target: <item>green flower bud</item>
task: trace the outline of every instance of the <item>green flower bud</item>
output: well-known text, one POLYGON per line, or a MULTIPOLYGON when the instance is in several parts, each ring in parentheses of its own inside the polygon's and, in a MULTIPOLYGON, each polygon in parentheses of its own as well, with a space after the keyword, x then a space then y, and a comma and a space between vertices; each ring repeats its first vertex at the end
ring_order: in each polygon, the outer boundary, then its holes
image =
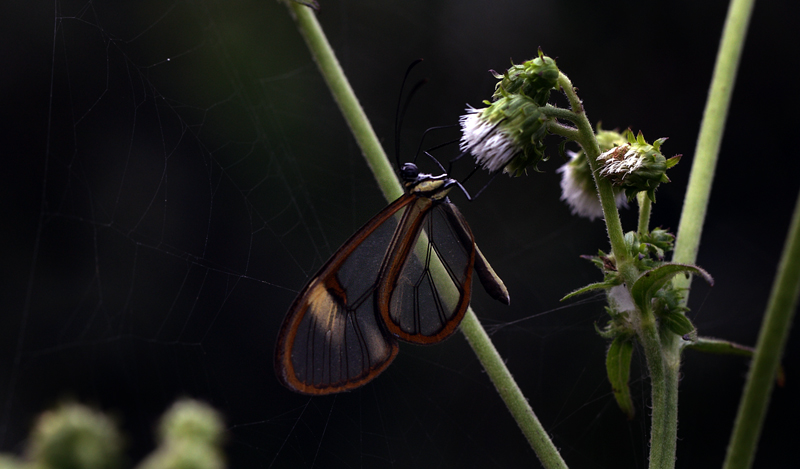
POLYGON ((225 460, 220 446, 222 442, 224 429, 221 417, 213 408, 201 402, 189 399, 185 399, 177 402, 162 416, 158 431, 160 444, 159 448, 144 460, 136 469, 221 469, 225 467, 225 460))
POLYGON ((627 143, 627 136, 615 130, 602 130, 600 122, 597 125, 596 139, 600 148, 601 152, 607 151, 617 146, 627 143))
POLYGON ((222 420, 218 413, 211 407, 201 402, 189 399, 185 399, 177 402, 163 415, 159 428, 159 435, 162 442, 183 441, 193 441, 210 445, 217 445, 221 442, 224 430, 222 420))
POLYGON ((45 412, 40 416, 32 433, 29 451, 30 459, 40 466, 51 468, 88 469, 104 469, 117 467, 122 446, 122 439, 111 419, 87 407, 77 404, 66 404, 54 410, 45 412))
POLYGON ((9 455, 0 454, 0 469, 22 469, 28 467, 20 460, 9 455))
POLYGON ((521 64, 514 64, 502 74, 492 71, 493 75, 501 81, 497 83, 493 96, 493 100, 497 100, 505 96, 517 94, 528 97, 538 106, 544 106, 549 100, 550 92, 558 87, 557 83, 559 71, 554 59, 544 55, 540 48, 538 57, 521 64))
POLYGON ((136 469, 222 469, 226 466, 221 452, 218 448, 204 444, 200 442, 184 440, 167 444, 160 447, 146 458, 136 469))
POLYGON ((667 138, 657 139, 652 145, 646 142, 641 132, 635 138, 629 129, 626 133, 627 142, 602 153, 596 160, 603 162, 599 175, 608 179, 616 186, 624 188, 626 195, 630 201, 638 192, 646 192, 651 201, 655 201, 655 190, 661 182, 670 182, 665 171, 679 162, 680 154, 667 160, 660 151, 660 147, 667 138))

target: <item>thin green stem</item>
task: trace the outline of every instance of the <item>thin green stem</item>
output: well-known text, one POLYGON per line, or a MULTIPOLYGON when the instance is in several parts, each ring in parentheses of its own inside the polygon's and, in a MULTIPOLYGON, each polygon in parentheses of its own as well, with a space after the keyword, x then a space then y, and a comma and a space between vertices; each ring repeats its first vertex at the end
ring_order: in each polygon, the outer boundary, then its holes
POLYGON ((601 152, 595 137, 594 131, 587 117, 582 104, 576 93, 572 83, 566 75, 559 73, 558 84, 565 92, 570 102, 571 108, 574 115, 572 122, 576 125, 578 133, 576 140, 581 146, 585 153, 594 177, 605 218, 610 244, 619 268, 624 270, 630 263, 629 256, 625 247, 624 234, 616 205, 614 193, 610 182, 604 178, 598 177, 599 165, 597 158, 601 152))
POLYGON ((763 320, 754 356, 728 449, 724 469, 743 469, 751 467, 754 459, 756 446, 762 428, 774 382, 796 309, 800 292, 800 195, 796 205, 764 319, 763 320))
POLYGON ((579 118, 575 111, 554 106, 549 103, 539 109, 543 115, 559 119, 568 120, 573 122, 579 118))
POLYGON ((548 469, 567 468, 566 464, 525 398, 507 367, 503 359, 497 351, 478 319, 470 306, 463 320, 460 328, 470 344, 495 387, 523 433, 536 453, 543 466, 548 469))
MULTIPOLYGON (((695 152, 685 200, 678 229, 673 259, 675 263, 695 264, 707 209, 722 137, 734 86, 736 75, 753 6, 754 0, 731 0, 715 66, 695 152)), ((688 288, 691 279, 684 276, 675 276, 674 285, 680 288, 688 288)))
POLYGON ((643 235, 649 233, 649 225, 652 203, 646 192, 641 192, 637 194, 637 200, 639 207, 639 214, 637 231, 639 235, 643 235))
POLYGON ((568 140, 578 141, 581 137, 581 133, 576 129, 556 122, 557 123, 550 123, 548 126, 548 130, 551 134, 560 136, 568 140))
MULTIPOLYGON (((343 72, 312 10, 288 0, 287 5, 296 21, 299 29, 355 136, 357 141, 387 200, 393 200, 402 194, 402 189, 392 167, 343 72)), ((542 463, 547 469, 566 468, 566 465, 533 411, 474 313, 470 307, 461 324, 461 330, 469 342, 496 388, 542 463)))
POLYGON ((393 200, 402 195, 403 191, 392 164, 388 159, 372 127, 344 73, 312 9, 306 6, 287 0, 286 3, 319 69, 354 136, 381 190, 388 200, 393 200))

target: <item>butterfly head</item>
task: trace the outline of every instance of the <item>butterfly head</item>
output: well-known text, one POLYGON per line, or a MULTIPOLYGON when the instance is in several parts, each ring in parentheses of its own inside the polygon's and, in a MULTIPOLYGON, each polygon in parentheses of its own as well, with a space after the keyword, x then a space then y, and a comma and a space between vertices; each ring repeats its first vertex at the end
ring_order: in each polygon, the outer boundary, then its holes
POLYGON ((401 178, 405 184, 412 184, 418 180, 420 173, 418 167, 413 163, 404 163, 400 170, 400 174, 401 178))

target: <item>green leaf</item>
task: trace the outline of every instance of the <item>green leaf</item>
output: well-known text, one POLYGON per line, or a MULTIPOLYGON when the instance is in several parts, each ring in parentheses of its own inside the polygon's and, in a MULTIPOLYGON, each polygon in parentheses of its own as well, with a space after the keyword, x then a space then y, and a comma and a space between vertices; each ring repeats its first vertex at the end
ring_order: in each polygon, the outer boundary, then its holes
POLYGON ((682 156, 683 155, 676 155, 666 160, 666 169, 670 169, 671 168, 678 164, 682 156))
POLYGON ((568 142, 569 141, 565 139, 563 140, 562 140, 558 147, 558 151, 560 156, 566 161, 568 161, 571 159, 567 156, 566 152, 565 147, 568 142))
POLYGON ((633 419, 635 411, 631 397, 629 384, 630 366, 633 349, 633 344, 629 337, 617 336, 612 343, 607 352, 606 364, 608 377, 614 394, 619 407, 626 415, 629 420, 633 419))
POLYGON ((577 289, 563 297, 560 301, 563 301, 588 292, 594 290, 603 289, 607 289, 612 287, 616 285, 616 283, 602 282, 596 282, 577 289))
MULTIPOLYGON (((685 345, 685 348, 696 350, 702 352, 714 354, 725 355, 743 356, 749 358, 753 357, 755 352, 754 348, 725 340, 703 337, 698 337, 697 339, 685 345)), ((777 384, 782 388, 785 383, 785 374, 783 366, 779 365, 776 375, 777 384)))
POLYGON ((686 344, 686 348, 708 353, 726 355, 744 356, 750 358, 754 355, 754 348, 724 340, 711 338, 698 337, 696 341, 686 344))
POLYGON ((663 324, 671 331, 679 336, 683 336, 690 333, 696 329, 691 322, 682 312, 674 311, 665 315, 660 318, 663 324))
POLYGON ((713 278, 704 270, 696 266, 685 264, 665 263, 659 267, 646 271, 636 280, 631 288, 631 294, 636 305, 643 311, 649 310, 651 301, 656 292, 660 289, 676 275, 680 273, 697 274, 703 277, 709 284, 713 286, 713 278))

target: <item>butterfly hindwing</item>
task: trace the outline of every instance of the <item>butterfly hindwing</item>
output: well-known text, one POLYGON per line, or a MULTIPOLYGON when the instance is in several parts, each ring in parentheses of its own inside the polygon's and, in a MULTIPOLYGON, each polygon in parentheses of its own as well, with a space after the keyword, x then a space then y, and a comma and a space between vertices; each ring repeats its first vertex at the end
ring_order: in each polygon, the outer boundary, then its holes
POLYGON ((298 296, 286 316, 279 335, 275 361, 278 377, 287 387, 306 394, 326 394, 355 388, 373 379, 391 363, 399 350, 396 341, 385 329, 375 308, 374 293, 377 288, 383 256, 398 226, 395 214, 410 205, 415 197, 405 195, 384 209, 347 241, 320 270, 298 296))
POLYGON ((436 343, 446 338, 456 330, 469 304, 471 289, 471 280, 475 258, 475 243, 467 224, 460 224, 459 214, 448 200, 435 201, 425 198, 418 198, 415 204, 405 212, 384 260, 381 283, 377 292, 378 309, 390 333, 405 341, 420 344, 436 343))

